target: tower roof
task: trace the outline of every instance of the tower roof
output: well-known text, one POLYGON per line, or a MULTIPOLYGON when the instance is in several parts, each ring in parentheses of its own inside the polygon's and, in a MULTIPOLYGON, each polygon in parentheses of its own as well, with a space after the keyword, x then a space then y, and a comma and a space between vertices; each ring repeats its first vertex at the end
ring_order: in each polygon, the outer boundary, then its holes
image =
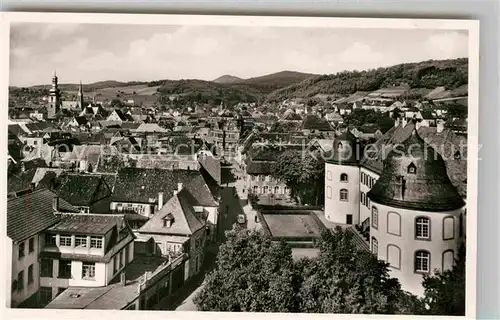
POLYGON ((380 177, 367 195, 373 201, 381 204, 399 208, 412 209, 423 211, 449 211, 458 209, 464 206, 464 201, 448 177, 445 163, 441 155, 425 142, 414 129, 409 137, 390 152, 384 163, 384 168, 380 177))
POLYGON ((359 146, 357 138, 348 130, 346 131, 334 139, 333 148, 326 160, 331 163, 343 165, 357 165, 360 158, 359 155, 359 146))

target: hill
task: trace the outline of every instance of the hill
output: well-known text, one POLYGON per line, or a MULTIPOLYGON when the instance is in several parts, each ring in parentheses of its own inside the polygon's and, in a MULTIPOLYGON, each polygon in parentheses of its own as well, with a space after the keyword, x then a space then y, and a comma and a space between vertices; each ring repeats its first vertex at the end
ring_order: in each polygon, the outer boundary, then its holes
POLYGON ((216 79, 212 80, 212 82, 223 84, 227 84, 236 83, 244 81, 244 80, 238 77, 230 75, 224 75, 220 77, 219 77, 216 79))
POLYGON ((415 63, 407 63, 394 66, 363 71, 345 71, 330 75, 322 75, 309 78, 297 83, 292 84, 286 87, 275 90, 266 97, 266 101, 278 101, 287 98, 307 98, 312 97, 318 94, 331 94, 348 95, 360 91, 372 91, 404 83, 409 84, 411 88, 424 88, 433 89, 437 87, 442 86, 448 89, 455 89, 467 83, 468 75, 468 62, 467 58, 458 58, 460 59, 442 60, 431 60, 415 63))

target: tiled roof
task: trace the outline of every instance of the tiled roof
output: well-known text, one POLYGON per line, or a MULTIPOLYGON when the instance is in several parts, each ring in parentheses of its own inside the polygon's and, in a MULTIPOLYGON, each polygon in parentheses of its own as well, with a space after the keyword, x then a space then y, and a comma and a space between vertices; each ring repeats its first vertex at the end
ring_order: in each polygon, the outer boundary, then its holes
POLYGON ((218 206, 214 198, 200 172, 191 170, 171 170, 153 169, 131 168, 123 168, 118 173, 112 198, 113 201, 120 202, 145 203, 157 202, 158 192, 164 192, 164 197, 169 198, 178 188, 178 183, 182 183, 185 188, 197 199, 198 205, 203 206, 218 206))
POLYGON ((200 156, 198 160, 201 165, 210 175, 216 182, 220 184, 221 180, 221 165, 220 160, 216 159, 215 157, 209 156, 200 156))
POLYGON ((193 206, 197 203, 193 196, 185 188, 175 195, 143 226, 139 229, 139 233, 147 233, 183 235, 189 235, 193 234, 200 229, 206 224, 199 219, 194 211, 193 206), (164 219, 168 217, 173 219, 170 227, 164 226, 164 219))
POLYGON ((60 232, 79 233, 93 235, 104 235, 113 228, 117 227, 119 230, 123 228, 124 220, 123 215, 108 215, 86 214, 62 214, 60 218, 59 222, 47 229, 48 232, 60 232))
POLYGON ((9 193, 22 191, 30 188, 34 176, 37 169, 33 168, 20 173, 19 171, 8 175, 7 188, 9 193))
MULTIPOLYGON (((53 200, 56 194, 46 189, 31 192, 19 197, 8 200, 7 209, 7 235, 14 241, 22 241, 44 230, 58 222, 58 220, 53 211, 53 200)), ((78 210, 62 199, 59 199, 59 207, 61 211, 75 212, 78 210)))
POLYGON ((111 191, 102 179, 100 175, 79 174, 67 173, 59 177, 55 191, 64 199, 75 206, 90 206, 100 200, 110 197, 111 191))
POLYGON ((285 152, 289 150, 300 151, 306 151, 306 145, 262 145, 260 146, 254 146, 250 149, 248 153, 249 157, 255 161, 276 161, 279 156, 285 152))
POLYGON ((325 118, 321 118, 316 115, 311 114, 307 114, 302 123, 302 129, 316 130, 325 131, 333 131, 333 129, 330 124, 325 118))
POLYGON ((254 161, 250 159, 247 163, 246 171, 248 174, 259 175, 267 175, 272 173, 272 165, 276 162, 272 161, 254 161))

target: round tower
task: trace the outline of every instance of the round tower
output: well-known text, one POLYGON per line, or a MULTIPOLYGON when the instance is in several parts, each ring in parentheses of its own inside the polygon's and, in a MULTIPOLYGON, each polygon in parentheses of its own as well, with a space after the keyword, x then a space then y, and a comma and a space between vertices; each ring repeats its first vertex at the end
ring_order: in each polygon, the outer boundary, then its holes
POLYGON ((359 205, 360 201, 359 196, 359 168, 358 164, 359 158, 359 145, 356 137, 347 129, 343 134, 334 139, 332 152, 329 157, 325 161, 325 218, 331 222, 343 224, 359 224, 359 205))
POLYGON ((444 160, 431 146, 427 145, 414 128, 409 138, 400 145, 396 145, 386 158, 381 176, 367 195, 371 201, 370 234, 370 246, 372 251, 380 259, 389 263, 392 276, 400 279, 403 289, 418 295, 423 295, 424 290, 422 286, 423 275, 431 273, 435 270, 451 269, 457 255, 461 240, 460 233, 460 216, 464 208, 465 203, 448 177, 444 160))

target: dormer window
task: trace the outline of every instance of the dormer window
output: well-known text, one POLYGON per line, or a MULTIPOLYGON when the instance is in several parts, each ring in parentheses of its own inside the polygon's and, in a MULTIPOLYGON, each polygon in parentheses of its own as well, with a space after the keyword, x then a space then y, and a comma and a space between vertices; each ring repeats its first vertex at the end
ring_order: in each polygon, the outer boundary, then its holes
POLYGON ((416 174, 416 167, 412 162, 408 167, 408 173, 411 174, 416 174))
POLYGON ((163 225, 164 227, 169 228, 171 227, 174 220, 174 218, 172 214, 170 212, 163 220, 163 225))
POLYGON ((454 156, 455 160, 460 160, 461 158, 461 156, 460 151, 456 151, 458 152, 455 152, 454 156))

